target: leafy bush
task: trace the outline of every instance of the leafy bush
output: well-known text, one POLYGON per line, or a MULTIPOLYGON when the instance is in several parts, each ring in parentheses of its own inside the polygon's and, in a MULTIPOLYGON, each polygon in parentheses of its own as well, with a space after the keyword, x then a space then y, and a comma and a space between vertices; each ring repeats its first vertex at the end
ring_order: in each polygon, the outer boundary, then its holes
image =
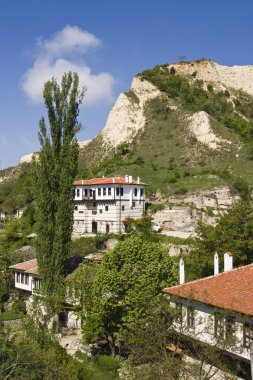
POLYGON ((151 203, 153 204, 149 204, 147 210, 152 214, 153 214, 164 209, 167 206, 163 203, 164 204, 160 203, 151 203))
POLYGON ((179 187, 179 188, 175 190, 175 194, 179 195, 183 195, 187 193, 188 191, 187 187, 183 186, 179 187))
POLYGON ((20 319, 24 318, 25 314, 19 311, 13 309, 5 311, 0 314, 0 320, 2 321, 6 321, 20 319))
POLYGON ((120 367, 119 361, 110 356, 104 355, 96 355, 95 360, 96 365, 108 373, 108 376, 112 371, 112 373, 116 373, 118 368, 120 367))

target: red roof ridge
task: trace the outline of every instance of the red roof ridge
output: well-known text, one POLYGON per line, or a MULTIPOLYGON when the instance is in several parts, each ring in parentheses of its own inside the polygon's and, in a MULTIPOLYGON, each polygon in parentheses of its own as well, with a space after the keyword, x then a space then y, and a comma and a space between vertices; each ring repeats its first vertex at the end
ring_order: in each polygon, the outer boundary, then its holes
POLYGON ((233 269, 229 271, 219 273, 215 275, 213 275, 206 277, 194 280, 173 286, 162 289, 162 292, 165 292, 165 290, 170 289, 174 289, 185 286, 186 285, 190 285, 195 283, 200 282, 213 278, 225 275, 229 273, 241 270, 251 266, 253 266, 253 263, 250 264, 236 268, 233 269))
POLYGON ((253 316, 253 305, 252 301, 253 291, 253 263, 228 271, 182 284, 163 289, 162 292, 166 294, 173 295, 180 298, 199 302, 223 309, 241 313, 241 314, 253 316))

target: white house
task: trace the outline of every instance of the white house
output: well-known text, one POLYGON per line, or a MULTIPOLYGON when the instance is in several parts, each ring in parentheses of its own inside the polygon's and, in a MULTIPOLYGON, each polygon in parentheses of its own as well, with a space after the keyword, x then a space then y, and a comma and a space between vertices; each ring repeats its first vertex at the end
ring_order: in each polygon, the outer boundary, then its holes
MULTIPOLYGON (((15 288, 20 289, 26 301, 27 309, 29 312, 30 305, 33 299, 34 295, 40 296, 41 280, 39 275, 37 259, 33 259, 10 266, 10 268, 14 273, 14 284, 15 288)), ((57 315, 52 319, 58 323, 60 327, 66 327, 72 329, 76 329, 80 330, 81 326, 81 322, 80 320, 73 310, 71 310, 72 306, 74 305, 66 295, 65 301, 62 312, 57 315)), ((83 260, 82 256, 73 256, 66 260, 64 268, 64 272, 66 277, 75 271, 83 260)))
POLYGON ((24 291, 28 297, 32 294, 40 289, 40 280, 38 272, 38 268, 37 259, 33 259, 27 261, 10 266, 10 267, 14 272, 14 274, 15 288, 20 289, 24 291))
POLYGON ((140 218, 143 214, 145 206, 145 183, 141 182, 139 178, 134 181, 131 175, 123 177, 97 178, 86 180, 81 180, 74 182, 75 192, 74 233, 81 235, 88 233, 121 233, 125 231, 123 221, 126 217, 136 218, 140 218))
POLYGON ((1 211, 0 209, 0 220, 5 220, 6 216, 7 216, 7 213, 5 211, 1 211))
POLYGON ((180 343, 183 347, 185 342, 190 340, 195 348, 199 343, 214 347, 219 352, 226 356, 227 360, 233 371, 243 378, 248 378, 250 371, 250 348, 253 341, 253 264, 252 264, 232 270, 232 256, 229 252, 224 255, 224 268, 225 272, 218 274, 218 257, 216 253, 214 268, 216 274, 213 276, 186 283, 184 283, 184 264, 181 258, 180 263, 180 285, 175 286, 163 289, 163 292, 175 311, 176 316, 174 320, 174 331, 180 346, 180 343))

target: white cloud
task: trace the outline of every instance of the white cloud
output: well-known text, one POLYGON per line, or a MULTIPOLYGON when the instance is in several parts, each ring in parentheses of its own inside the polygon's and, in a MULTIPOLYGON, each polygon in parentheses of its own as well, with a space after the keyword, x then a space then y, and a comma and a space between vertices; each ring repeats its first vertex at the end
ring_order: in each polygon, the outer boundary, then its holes
POLYGON ((112 100, 112 93, 114 81, 113 77, 108 73, 104 72, 97 74, 93 74, 90 67, 82 61, 80 59, 87 51, 90 48, 99 46, 100 40, 90 33, 75 26, 66 26, 63 30, 57 33, 50 39, 46 40, 40 39, 38 42, 38 52, 33 65, 25 74, 22 79, 22 87, 27 96, 34 102, 41 102, 43 86, 45 82, 53 77, 59 80, 64 72, 72 71, 79 74, 80 86, 87 86, 87 91, 83 105, 92 105, 102 100, 112 100))

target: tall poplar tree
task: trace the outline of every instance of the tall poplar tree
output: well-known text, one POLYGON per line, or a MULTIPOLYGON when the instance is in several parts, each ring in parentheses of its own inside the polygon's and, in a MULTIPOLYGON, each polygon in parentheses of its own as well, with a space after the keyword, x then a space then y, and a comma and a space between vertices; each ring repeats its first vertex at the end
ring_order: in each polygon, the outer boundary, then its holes
POLYGON ((60 86, 55 79, 45 82, 43 96, 48 115, 49 128, 43 116, 39 125, 39 139, 41 146, 39 158, 35 163, 35 188, 37 207, 37 251, 40 277, 42 278, 42 289, 47 300, 52 300, 58 294, 63 284, 64 263, 69 251, 73 222, 73 211, 74 207, 73 198, 73 182, 77 173, 78 155, 78 145, 75 137, 81 126, 77 119, 79 114, 79 106, 83 100, 84 90, 78 91, 79 79, 77 74, 64 73, 60 86))

